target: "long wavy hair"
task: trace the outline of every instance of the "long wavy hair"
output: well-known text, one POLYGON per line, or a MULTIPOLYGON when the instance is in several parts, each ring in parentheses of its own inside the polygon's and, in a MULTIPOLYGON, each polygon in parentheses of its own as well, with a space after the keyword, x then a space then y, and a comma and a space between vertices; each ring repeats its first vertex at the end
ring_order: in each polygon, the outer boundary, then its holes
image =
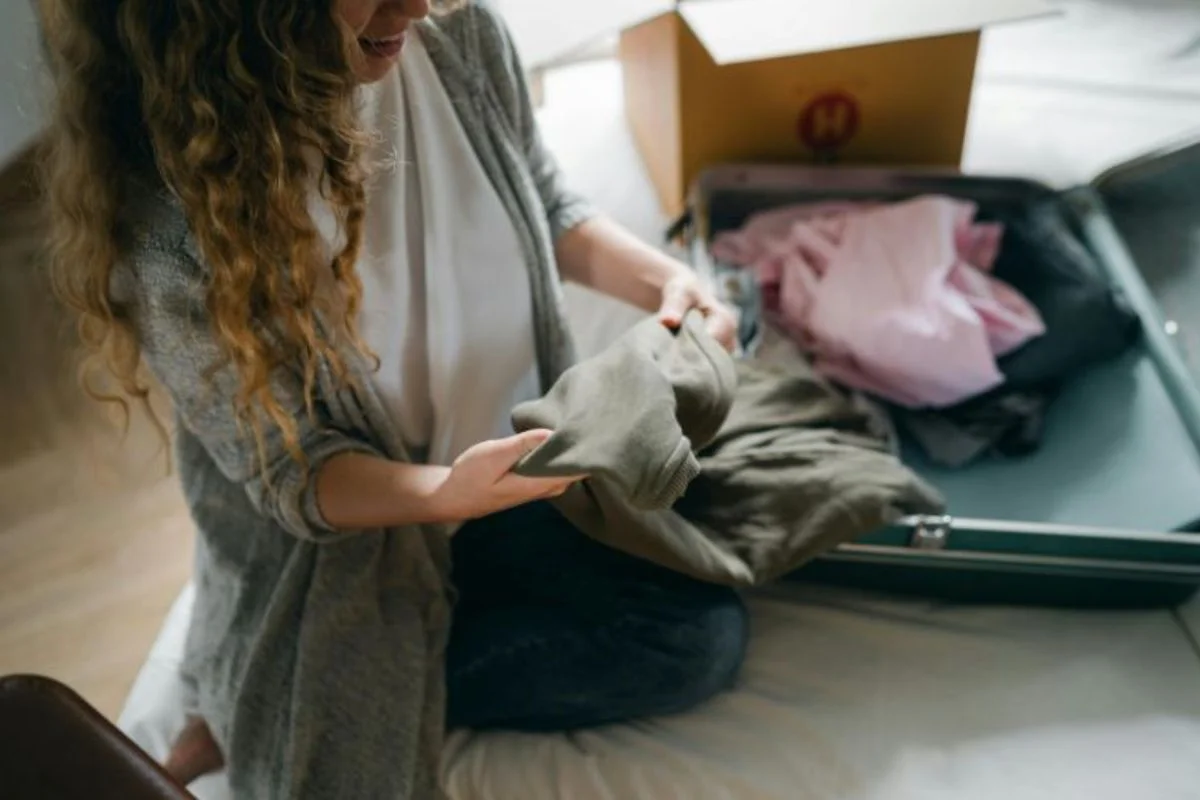
POLYGON ((51 215, 54 280, 58 294, 79 314, 79 330, 89 358, 85 387, 93 397, 117 402, 127 415, 129 398, 149 407, 149 384, 141 367, 141 347, 129 318, 110 301, 110 281, 128 237, 121 223, 127 177, 142 174, 165 186, 180 202, 207 269, 207 311, 224 360, 213 368, 235 367, 239 386, 234 405, 239 422, 252 429, 261 461, 267 425, 277 427, 292 455, 301 460, 295 421, 271 393, 271 377, 278 368, 300 371, 311 415, 318 368, 324 361, 342 382, 349 376, 338 343, 344 336, 365 352, 355 326, 362 288, 355 269, 364 225, 364 137, 354 108, 353 35, 334 17, 332 0, 41 0, 45 47, 56 90, 48 139, 46 182, 51 215), (316 186, 335 213, 344 246, 331 256, 308 209, 316 186), (325 305, 317 289, 331 273, 336 290, 335 317, 323 328, 325 305))

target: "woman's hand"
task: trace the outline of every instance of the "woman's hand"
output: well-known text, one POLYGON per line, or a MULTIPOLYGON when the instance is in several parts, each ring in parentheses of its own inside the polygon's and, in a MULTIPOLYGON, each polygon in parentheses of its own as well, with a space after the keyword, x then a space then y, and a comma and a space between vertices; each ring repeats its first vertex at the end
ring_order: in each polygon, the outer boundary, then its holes
POLYGON ((448 522, 463 522, 532 502, 557 497, 585 476, 565 478, 528 478, 517 475, 512 470, 523 457, 546 441, 551 435, 551 431, 535 430, 503 439, 484 442, 464 452, 447 472, 430 500, 438 520, 448 522))
POLYGON ((733 312, 724 304, 717 300, 710 290, 694 275, 684 274, 668 280, 663 289, 661 306, 658 312, 658 318, 667 328, 676 329, 681 325, 686 314, 693 310, 699 311, 704 317, 708 331, 726 350, 732 352, 737 345, 737 321, 733 312))

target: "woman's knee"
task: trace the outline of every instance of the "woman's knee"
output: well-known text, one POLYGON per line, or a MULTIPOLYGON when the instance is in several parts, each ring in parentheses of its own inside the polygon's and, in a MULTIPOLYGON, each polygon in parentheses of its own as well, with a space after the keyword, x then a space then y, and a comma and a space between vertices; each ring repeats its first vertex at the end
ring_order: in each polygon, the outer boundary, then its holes
POLYGON ((714 595, 712 601, 698 606, 685 624, 687 639, 686 651, 687 664, 678 687, 679 705, 688 707, 697 705, 732 688, 736 681, 746 656, 749 628, 749 615, 744 603, 736 593, 731 590, 714 595))

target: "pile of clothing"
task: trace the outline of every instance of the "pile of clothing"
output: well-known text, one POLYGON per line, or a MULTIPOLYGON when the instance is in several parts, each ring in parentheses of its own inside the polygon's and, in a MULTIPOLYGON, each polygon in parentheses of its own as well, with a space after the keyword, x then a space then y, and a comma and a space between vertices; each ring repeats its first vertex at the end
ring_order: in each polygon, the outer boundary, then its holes
POLYGON ((898 423, 937 463, 962 467, 992 451, 1014 456, 1034 451, 1041 442, 1046 408, 1063 383, 1083 369, 1123 353, 1140 335, 1140 322, 1121 296, 1108 285, 1090 253, 1081 245, 1052 197, 1017 208, 979 209, 975 203, 944 196, 925 196, 898 203, 828 202, 790 206, 753 215, 739 230, 721 233, 712 241, 712 255, 725 266, 752 270, 761 286, 763 312, 807 352, 817 372, 848 389, 864 392, 889 404, 898 423))
POLYGON ((678 331, 669 331, 655 319, 645 320, 599 355, 568 370, 543 398, 514 408, 513 425, 519 431, 546 428, 555 434, 517 465, 520 475, 547 477, 585 474, 590 477, 551 502, 581 531, 610 547, 710 582, 738 586, 759 585, 789 573, 824 552, 911 515, 944 513, 944 499, 896 458, 896 442, 890 422, 872 403, 859 403, 817 375, 797 347, 783 336, 769 341, 754 359, 735 362, 708 333, 694 313, 678 331))

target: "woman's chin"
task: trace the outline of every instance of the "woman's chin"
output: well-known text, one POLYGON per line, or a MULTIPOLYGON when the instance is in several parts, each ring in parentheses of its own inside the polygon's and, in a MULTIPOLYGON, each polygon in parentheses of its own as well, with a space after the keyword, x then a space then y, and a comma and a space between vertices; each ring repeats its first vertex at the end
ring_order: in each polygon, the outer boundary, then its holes
POLYGON ((387 57, 365 54, 355 66, 354 73, 359 82, 365 84, 375 83, 387 76, 399 64, 399 53, 387 57))

